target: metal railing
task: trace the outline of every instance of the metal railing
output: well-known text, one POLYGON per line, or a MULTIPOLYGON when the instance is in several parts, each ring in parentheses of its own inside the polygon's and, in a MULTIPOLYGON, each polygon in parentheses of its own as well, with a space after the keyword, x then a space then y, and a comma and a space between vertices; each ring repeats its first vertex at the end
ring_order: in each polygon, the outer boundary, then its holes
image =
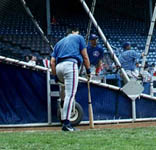
MULTIPOLYGON (((3 62, 10 63, 8 64, 13 64, 21 66, 24 68, 33 68, 33 70, 37 70, 44 71, 47 73, 47 113, 48 119, 47 123, 38 123, 20 124, 14 124, 4 125, 0 125, 0 127, 30 127, 43 126, 47 126, 58 125, 61 123, 52 122, 51 98, 51 93, 50 86, 51 82, 52 82, 50 78, 50 74, 51 70, 47 68, 36 65, 33 66, 26 62, 13 59, 1 56, 0 55, 0 60, 3 62)), ((128 119, 123 119, 105 120, 95 120, 96 125, 97 124, 106 123, 115 123, 130 122, 147 121, 151 121, 156 120, 156 118, 152 117, 153 118, 135 118, 135 121, 134 118, 128 119)), ((100 87, 102 87, 117 91, 122 91, 122 88, 112 85, 104 83, 101 83, 97 81, 91 80, 90 81, 91 83, 100 87)), ((152 100, 156 101, 156 97, 149 95, 145 94, 141 94, 140 97, 146 98, 148 100, 152 100)), ((87 83, 87 79, 82 77, 79 77, 79 81, 82 82, 87 83)), ((89 121, 82 121, 81 124, 89 124, 89 121)), ((136 107, 135 107, 132 105, 134 107, 133 110, 134 111, 136 112, 136 107)))

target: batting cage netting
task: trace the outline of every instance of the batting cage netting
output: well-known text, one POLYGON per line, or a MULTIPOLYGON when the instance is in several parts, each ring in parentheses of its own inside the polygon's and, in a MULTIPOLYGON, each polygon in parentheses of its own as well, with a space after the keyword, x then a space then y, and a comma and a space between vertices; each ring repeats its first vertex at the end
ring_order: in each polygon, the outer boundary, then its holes
MULTIPOLYGON (((93 4, 96 1, 89 0, 85 2, 84 0, 28 0, 1 0, 0 7, 0 88, 0 125, 22 125, 27 124, 48 125, 59 122, 57 114, 57 101, 56 92, 58 92, 58 85, 51 85, 50 78, 54 79, 50 74, 49 65, 50 55, 53 50, 53 46, 61 39, 66 36, 66 30, 70 27, 78 27, 81 35, 87 40, 91 33, 98 35, 98 42, 102 47, 104 54, 102 59, 105 69, 102 75, 102 81, 91 81, 91 93, 94 116, 94 118, 97 123, 101 121, 106 122, 111 122, 145 120, 155 119, 156 115, 155 106, 155 97, 145 94, 150 94, 150 83, 144 83, 144 94, 137 98, 135 108, 132 104, 132 100, 120 90, 124 83, 120 75, 122 67, 118 63, 118 57, 123 51, 122 43, 130 42, 133 49, 140 54, 144 51, 146 43, 152 15, 153 15, 154 1, 149 2, 145 0, 141 2, 138 0, 105 0, 98 0, 93 4), (27 63, 34 56, 36 62, 34 66, 27 63), (113 65, 117 65, 118 68, 113 69, 113 65), (52 96, 51 91, 55 94, 52 96), (85 8, 88 6, 89 10, 85 8)), ((86 80, 81 77, 76 98, 77 102, 82 106, 84 113, 82 123, 88 123, 88 101, 86 80)), ((156 55, 155 46, 156 48, 156 33, 154 27, 147 58, 147 66, 151 69, 155 65, 156 55)), ((142 59, 138 62, 141 63, 142 59)))

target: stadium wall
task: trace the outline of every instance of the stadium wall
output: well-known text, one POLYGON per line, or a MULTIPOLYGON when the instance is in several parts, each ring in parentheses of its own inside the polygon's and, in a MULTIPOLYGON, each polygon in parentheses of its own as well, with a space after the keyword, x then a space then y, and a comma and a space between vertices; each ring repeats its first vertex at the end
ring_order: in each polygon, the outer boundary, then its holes
MULTIPOLYGON (((47 106, 47 96, 46 73, 44 72, 31 70, 17 66, 6 64, 1 63, 0 66, 1 73, 0 74, 0 125, 18 124, 43 123, 48 123, 47 106)), ((94 117, 95 121, 104 120, 113 120, 132 119, 132 104, 130 99, 124 94, 120 91, 114 90, 108 88, 100 87, 97 85, 91 84, 91 94, 93 106, 94 117)), ((151 118, 156 117, 156 101, 147 99, 142 97, 136 100, 136 114, 137 118, 151 118)), ((78 91, 76 96, 76 100, 80 103, 84 111, 84 116, 83 121, 88 121, 88 103, 87 84, 83 82, 79 82, 78 91)), ((52 123, 58 122, 57 117, 57 99, 53 97, 51 99, 52 123)))

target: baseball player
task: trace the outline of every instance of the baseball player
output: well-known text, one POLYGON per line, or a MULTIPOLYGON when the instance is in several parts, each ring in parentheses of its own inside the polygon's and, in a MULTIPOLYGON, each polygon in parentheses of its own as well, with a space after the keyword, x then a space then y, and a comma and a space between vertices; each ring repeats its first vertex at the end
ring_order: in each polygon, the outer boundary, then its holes
POLYGON ((70 33, 60 41, 56 43, 53 53, 51 55, 51 63, 52 73, 55 77, 57 80, 57 77, 59 81, 64 83, 65 87, 65 95, 62 112, 61 113, 61 119, 63 123, 62 128, 63 131, 75 131, 75 128, 72 127, 70 122, 70 118, 71 114, 73 101, 76 93, 77 92, 78 80, 78 69, 82 62, 83 61, 86 68, 88 77, 90 77, 90 63, 87 52, 86 48, 86 44, 84 39, 79 33, 78 29, 72 29, 67 31, 70 33))
POLYGON ((136 62, 140 57, 144 55, 144 54, 143 52, 141 56, 140 53, 138 53, 134 50, 131 49, 131 45, 130 42, 126 42, 123 44, 123 48, 124 50, 119 57, 119 62, 120 60, 121 65, 125 70, 126 71, 128 76, 132 79, 138 79, 139 75, 137 71, 136 73, 136 62))
POLYGON ((98 36, 95 34, 91 34, 89 40, 90 40, 87 47, 87 51, 90 61, 91 67, 91 71, 92 73, 97 75, 98 74, 96 70, 97 70, 101 67, 102 63, 102 60, 104 53, 103 49, 101 45, 97 44, 98 36))

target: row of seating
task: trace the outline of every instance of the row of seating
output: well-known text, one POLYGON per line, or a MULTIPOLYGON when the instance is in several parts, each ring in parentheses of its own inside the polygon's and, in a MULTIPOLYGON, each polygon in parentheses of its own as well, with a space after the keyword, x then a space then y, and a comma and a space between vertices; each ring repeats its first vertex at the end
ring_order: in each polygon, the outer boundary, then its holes
MULTIPOLYGON (((28 50, 32 53, 36 53, 42 56, 48 56, 51 51, 49 45, 43 41, 42 37, 38 33, 31 20, 26 14, 18 14, 18 15, 13 13, 9 16, 5 17, 0 16, 0 31, 1 41, 7 44, 6 48, 10 49, 10 45, 8 48, 8 43, 12 46, 19 46, 19 53, 24 52, 28 50)), ((97 13, 95 16, 102 30, 106 36, 110 44, 114 47, 116 47, 114 50, 118 56, 122 50, 122 45, 124 41, 129 41, 132 43, 132 47, 138 52, 140 53, 144 51, 147 37, 145 29, 145 23, 134 19, 130 19, 127 17, 114 16, 110 14, 106 14, 102 15, 97 13)), ((80 33, 85 37, 87 30, 89 18, 86 16, 82 16, 80 15, 76 17, 70 16, 64 17, 60 16, 56 18, 56 24, 51 24, 51 35, 48 36, 49 41, 54 45, 57 41, 65 36, 67 27, 72 26, 76 26, 80 28, 80 33)), ((150 48, 149 54, 148 58, 150 62, 154 62, 156 60, 154 52, 155 51, 156 31, 154 31, 154 34, 150 48)), ((103 48, 106 53, 107 49, 103 43, 102 39, 99 38, 99 43, 102 44, 103 48)), ((91 32, 97 33, 95 27, 92 28, 91 32)), ((11 51, 18 53, 14 48, 11 51)), ((0 49, 4 52, 4 48, 0 49)))

